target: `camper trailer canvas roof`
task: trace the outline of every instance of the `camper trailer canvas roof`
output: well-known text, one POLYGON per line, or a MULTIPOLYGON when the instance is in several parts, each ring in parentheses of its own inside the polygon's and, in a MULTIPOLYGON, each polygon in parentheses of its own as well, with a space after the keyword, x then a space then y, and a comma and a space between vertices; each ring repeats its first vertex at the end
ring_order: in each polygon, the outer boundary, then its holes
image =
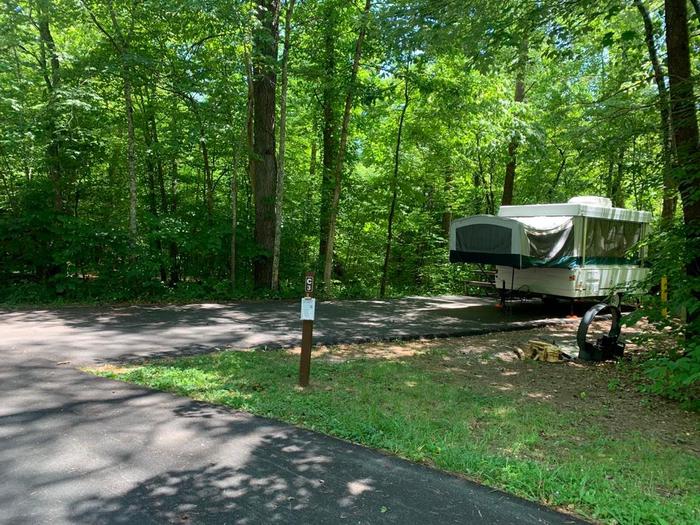
POLYGON ((651 213, 646 211, 639 211, 612 207, 609 200, 598 197, 574 197, 568 203, 548 204, 522 205, 501 206, 497 216, 504 217, 571 217, 579 216, 642 223, 649 223, 652 219, 651 213))

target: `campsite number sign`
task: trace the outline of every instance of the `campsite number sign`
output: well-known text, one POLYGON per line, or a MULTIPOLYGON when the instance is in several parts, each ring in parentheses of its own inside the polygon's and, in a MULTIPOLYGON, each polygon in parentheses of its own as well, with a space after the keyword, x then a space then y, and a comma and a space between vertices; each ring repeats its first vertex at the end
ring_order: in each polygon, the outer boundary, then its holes
POLYGON ((303 387, 308 386, 310 373, 310 364, 312 342, 313 324, 315 316, 315 298, 313 298, 315 276, 314 272, 307 272, 304 281, 304 290, 305 296, 301 300, 301 308, 300 317, 302 321, 302 337, 299 376, 299 385, 303 387))
POLYGON ((305 293, 306 297, 311 297, 313 296, 314 288, 314 273, 309 271, 306 275, 305 280, 305 293))

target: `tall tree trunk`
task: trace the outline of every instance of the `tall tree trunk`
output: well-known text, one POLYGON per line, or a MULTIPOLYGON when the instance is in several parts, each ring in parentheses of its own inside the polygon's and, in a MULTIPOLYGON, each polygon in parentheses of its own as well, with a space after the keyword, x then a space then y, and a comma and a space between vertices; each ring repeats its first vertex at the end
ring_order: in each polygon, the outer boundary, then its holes
POLYGON ((310 155, 309 168, 309 177, 312 182, 315 177, 316 172, 317 154, 317 149, 318 145, 317 144, 316 136, 315 133, 312 139, 310 155))
POLYGON ((57 91, 60 85, 60 62, 50 27, 50 22, 52 5, 50 0, 39 0, 38 5, 38 25, 40 40, 40 60, 47 91, 47 120, 46 131, 48 138, 48 144, 46 152, 46 158, 49 178, 52 186, 54 200, 53 207, 55 212, 60 213, 64 210, 63 185, 63 172, 61 160, 61 147, 56 124, 57 112, 56 103, 57 91))
POLYGON ((254 283, 257 288, 270 287, 272 275, 272 255, 274 248, 275 224, 275 200, 277 181, 277 168, 275 143, 276 83, 276 69, 278 32, 279 0, 259 0, 256 15, 260 25, 255 31, 253 41, 254 50, 253 57, 254 141, 254 160, 255 239, 260 251, 254 261, 254 283))
POLYGON ((254 131, 254 103, 253 80, 253 68, 251 58, 248 52, 244 52, 244 57, 246 69, 247 90, 246 125, 246 133, 248 160, 248 177, 250 184, 252 193, 254 193, 254 131))
MULTIPOLYGON (((693 257, 687 265, 686 270, 689 277, 697 279, 700 275, 700 252, 697 248, 700 241, 700 148, 698 144, 699 136, 691 71, 687 10, 686 0, 665 0, 666 43, 668 54, 668 65, 671 120, 676 151, 674 172, 682 200, 686 238, 693 257)), ((694 323, 699 313, 689 313, 688 318, 690 329, 686 335, 689 339, 700 336, 694 323)), ((695 291, 695 298, 700 301, 700 293, 695 291)))
POLYGON ((209 152, 204 127, 200 124, 200 130, 199 143, 203 161, 204 179, 205 203, 207 214, 207 220, 210 226, 213 222, 214 196, 213 183, 213 175, 210 163, 209 152))
POLYGON ((123 93, 124 106, 127 122, 127 159, 129 179, 129 231, 133 241, 138 234, 137 215, 137 191, 136 168, 135 143, 135 134, 134 129, 132 91, 130 76, 130 68, 124 63, 122 69, 123 93))
MULTIPOLYGON (((509 160, 506 167, 502 199, 502 205, 511 205, 513 201, 513 196, 517 159, 516 155, 519 144, 519 139, 514 133, 508 145, 508 156, 509 160)), ((518 55, 518 60, 516 66, 516 79, 515 86, 514 101, 518 104, 524 101, 525 95, 525 77, 528 58, 529 43, 527 35, 522 39, 518 55)))
POLYGON ((324 66, 322 100, 322 113, 323 117, 322 130, 322 161, 321 184, 321 202, 319 218, 319 260, 320 268, 324 267, 327 246, 334 186, 333 180, 334 166, 338 152, 338 147, 336 130, 337 126, 335 108, 337 94, 336 83, 336 62, 335 58, 336 26, 336 6, 331 2, 327 2, 324 6, 323 22, 324 32, 324 66))
POLYGON ((474 173, 473 178, 473 184, 475 191, 475 198, 473 204, 473 209, 476 214, 481 214, 483 209, 483 203, 484 199, 482 195, 486 195, 486 185, 483 161, 481 151, 481 131, 476 131, 474 134, 476 150, 477 169, 474 173))
POLYGON ((153 146, 154 155, 155 159, 157 183, 160 201, 160 210, 162 214, 167 214, 168 210, 167 193, 165 185, 165 177, 163 163, 163 153, 160 146, 158 130, 156 119, 156 110, 154 105, 157 98, 157 94, 154 80, 148 92, 147 98, 149 110, 146 117, 151 143, 153 146))
POLYGON ((150 110, 144 101, 142 94, 139 97, 141 112, 147 117, 142 120, 141 130, 143 135, 144 143, 146 147, 146 153, 144 157, 148 186, 148 205, 150 213, 154 217, 158 217, 158 212, 156 192, 156 179, 153 147, 149 121, 147 116, 150 110))
POLYGON ((380 298, 385 296, 387 281, 389 263, 391 251, 393 235, 393 224, 398 192, 398 178, 400 159, 400 152, 403 128, 405 119, 405 115, 409 104, 409 82, 408 71, 406 71, 404 89, 404 103, 401 112, 398 126, 397 137, 394 155, 394 162, 391 186, 392 194, 387 225, 387 236, 383 268, 380 287, 380 298))
POLYGON ((550 202, 552 202, 554 198, 555 192, 557 187, 566 167, 567 157, 563 149, 555 144, 559 153, 561 161, 554 180, 549 190, 548 195, 550 202))
POLYGON ((337 160, 334 167, 333 174, 334 190, 331 204, 329 225, 324 262, 323 282, 326 293, 330 293, 332 286, 331 278, 332 272, 334 242, 341 188, 342 176, 347 146, 350 116, 355 92, 357 75, 362 52, 362 48, 366 33, 371 5, 371 0, 366 0, 354 54, 350 80, 346 95, 337 160))
MULTIPOLYGON (((170 268, 170 285, 176 285, 180 280, 181 276, 179 268, 178 255, 179 257, 179 249, 176 241, 174 239, 169 242, 170 268)), ((170 212, 173 216, 177 212, 178 198, 177 199, 178 171, 177 161, 173 158, 171 162, 171 187, 170 208, 170 212)))
POLYGON ((238 218, 238 180, 236 163, 234 158, 231 175, 230 186, 231 212, 231 230, 232 232, 230 245, 229 276, 232 289, 236 287, 236 257, 237 253, 236 246, 236 234, 238 218))
POLYGON ((286 136, 287 102, 289 53, 291 42, 291 22, 294 8, 295 0, 288 0, 285 17, 285 30, 281 72, 280 107, 280 121, 277 184, 275 202, 275 225, 272 270, 272 277, 271 288, 279 291, 279 276, 282 214, 283 209, 285 166, 286 136))
MULTIPOLYGON (((152 102, 150 98, 145 103, 142 95, 140 99, 141 110, 144 116, 142 131, 147 152, 145 158, 149 194, 149 210, 153 218, 158 218, 160 214, 158 207, 158 199, 156 187, 159 177, 162 185, 162 166, 157 158, 158 154, 154 139, 157 141, 157 135, 155 135, 155 118, 153 114, 152 102), (160 174, 157 172, 160 167, 160 174), (153 122, 153 128, 150 126, 153 122)), ((160 279, 163 283, 167 282, 167 271, 162 259, 162 241, 160 231, 160 224, 156 220, 156 234, 153 243, 154 250, 157 254, 160 262, 159 269, 160 279)))
POLYGON ((609 172, 610 178, 609 177, 608 196, 612 202, 614 207, 624 207, 624 191, 623 187, 624 165, 625 148, 624 146, 620 148, 616 162, 617 170, 612 169, 613 165, 613 161, 611 159, 611 168, 609 172))
POLYGON ((672 171, 670 132, 670 122, 668 92, 663 70, 656 51, 654 28, 648 12, 642 0, 635 0, 635 4, 643 20, 645 31, 645 40, 650 60, 652 65, 655 82, 659 96, 658 102, 660 119, 660 127, 662 142, 663 168, 663 185, 664 189, 662 215, 664 221, 671 221, 675 213, 677 202, 677 189, 673 180, 672 171))
POLYGON ((451 162, 448 161, 444 170, 444 189, 446 197, 446 200, 442 214, 441 221, 441 231, 444 237, 448 239, 449 237, 449 233, 453 215, 450 203, 450 193, 453 186, 454 176, 454 169, 451 162))

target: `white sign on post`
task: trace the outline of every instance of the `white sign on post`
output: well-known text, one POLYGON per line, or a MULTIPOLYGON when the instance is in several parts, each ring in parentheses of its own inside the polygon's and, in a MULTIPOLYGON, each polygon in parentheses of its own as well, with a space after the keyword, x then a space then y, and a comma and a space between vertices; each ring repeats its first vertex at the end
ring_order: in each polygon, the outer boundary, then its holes
POLYGON ((309 321, 313 321, 315 317, 315 298, 305 297, 301 301, 301 320, 309 321))

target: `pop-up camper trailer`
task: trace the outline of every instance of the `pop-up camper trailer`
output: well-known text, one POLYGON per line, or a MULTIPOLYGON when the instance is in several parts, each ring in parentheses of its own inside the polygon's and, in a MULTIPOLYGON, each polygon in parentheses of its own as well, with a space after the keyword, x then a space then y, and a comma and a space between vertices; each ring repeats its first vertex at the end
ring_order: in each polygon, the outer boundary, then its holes
POLYGON ((568 203, 513 206, 501 206, 498 216, 478 215, 453 221, 450 230, 450 261, 454 263, 478 263, 496 266, 496 286, 505 292, 582 299, 604 298, 615 294, 641 292, 640 283, 646 277, 648 270, 644 265, 645 250, 634 248, 647 235, 652 215, 648 212, 614 208, 609 199, 600 197, 574 197, 568 203))

